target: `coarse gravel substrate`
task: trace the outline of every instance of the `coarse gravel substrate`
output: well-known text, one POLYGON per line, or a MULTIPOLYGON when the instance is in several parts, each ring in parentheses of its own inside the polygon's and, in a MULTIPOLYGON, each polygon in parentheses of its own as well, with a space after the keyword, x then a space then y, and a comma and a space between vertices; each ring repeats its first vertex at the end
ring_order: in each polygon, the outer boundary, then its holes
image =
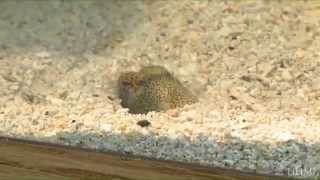
POLYGON ((304 1, 184 1, 102 1, 98 0, 84 1, 44 1, 30 0, 22 2, 15 0, 2 0, 0 7, 0 135, 69 145, 88 148, 117 151, 136 155, 238 169, 253 172, 291 176, 295 169, 310 171, 313 175, 320 174, 320 23, 319 18, 310 19, 306 12, 304 1), (118 75, 125 71, 136 71, 145 65, 162 65, 172 73, 199 98, 199 102, 185 107, 165 112, 151 112, 145 115, 130 115, 127 109, 122 108, 116 90, 118 75), (147 120, 151 124, 147 127, 142 127, 136 123, 141 120, 147 120))

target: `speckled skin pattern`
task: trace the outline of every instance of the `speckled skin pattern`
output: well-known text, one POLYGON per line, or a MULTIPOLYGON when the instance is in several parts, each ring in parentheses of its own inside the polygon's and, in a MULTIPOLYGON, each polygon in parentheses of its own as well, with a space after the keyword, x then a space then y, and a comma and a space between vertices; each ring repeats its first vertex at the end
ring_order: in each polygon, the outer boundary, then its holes
POLYGON ((151 111, 164 111, 169 109, 173 109, 178 107, 182 107, 187 104, 191 104, 197 102, 197 98, 185 87, 164 68, 160 66, 147 66, 142 68, 139 72, 127 72, 120 75, 118 82, 118 93, 121 100, 121 105, 126 108, 129 108, 129 113, 139 114, 143 114, 147 113, 151 111))

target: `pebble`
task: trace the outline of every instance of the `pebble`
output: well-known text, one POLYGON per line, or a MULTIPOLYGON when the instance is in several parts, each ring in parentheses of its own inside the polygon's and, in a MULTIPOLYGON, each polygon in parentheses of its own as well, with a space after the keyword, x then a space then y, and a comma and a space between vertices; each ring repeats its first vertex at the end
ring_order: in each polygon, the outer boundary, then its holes
POLYGON ((151 123, 147 120, 141 120, 137 122, 137 126, 138 125, 142 127, 147 127, 151 125, 151 123))

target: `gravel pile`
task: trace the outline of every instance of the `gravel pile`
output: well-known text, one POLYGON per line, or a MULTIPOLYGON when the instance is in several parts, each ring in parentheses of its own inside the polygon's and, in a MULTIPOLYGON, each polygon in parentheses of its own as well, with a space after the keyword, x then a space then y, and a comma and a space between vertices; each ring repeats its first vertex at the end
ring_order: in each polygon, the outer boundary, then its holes
POLYGON ((225 167, 268 174, 289 175, 293 169, 310 169, 315 173, 320 170, 320 33, 320 21, 316 19, 310 20, 306 14, 302 1, 271 2, 267 1, 145 1, 60 1, 40 2, 35 0, 22 3, 15 1, 2 1, 0 15, 0 135, 103 150, 110 150, 163 159, 167 159, 213 166, 225 167), (122 71, 138 71, 142 65, 160 65, 165 67, 199 98, 199 102, 185 107, 165 112, 151 112, 145 115, 133 115, 121 106, 116 92, 117 79, 122 71), (148 126, 141 126, 140 122, 149 122, 148 126))

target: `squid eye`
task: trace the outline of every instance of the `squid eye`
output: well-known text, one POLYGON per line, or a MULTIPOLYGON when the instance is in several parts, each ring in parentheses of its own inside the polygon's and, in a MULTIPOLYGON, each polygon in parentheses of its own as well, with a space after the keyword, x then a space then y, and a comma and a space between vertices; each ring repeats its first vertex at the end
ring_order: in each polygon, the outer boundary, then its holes
POLYGON ((123 80, 122 85, 127 86, 131 85, 130 84, 130 82, 126 81, 124 81, 123 80))

